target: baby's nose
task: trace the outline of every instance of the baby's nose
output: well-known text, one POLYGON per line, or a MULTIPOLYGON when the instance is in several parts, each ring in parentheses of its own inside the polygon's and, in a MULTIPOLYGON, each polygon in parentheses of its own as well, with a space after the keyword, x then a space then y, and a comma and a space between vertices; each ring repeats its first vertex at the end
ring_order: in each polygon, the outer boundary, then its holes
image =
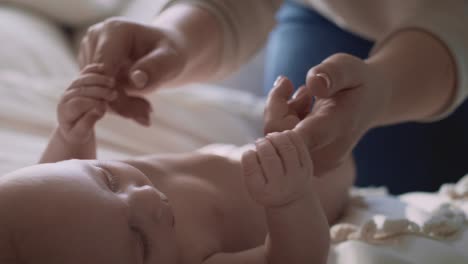
POLYGON ((151 186, 147 185, 141 186, 133 186, 130 191, 130 195, 129 195, 131 207, 136 215, 140 218, 150 218, 151 221, 155 222, 159 222, 162 215, 163 211, 165 205, 162 203, 167 203, 168 201, 167 197, 162 193, 151 186))

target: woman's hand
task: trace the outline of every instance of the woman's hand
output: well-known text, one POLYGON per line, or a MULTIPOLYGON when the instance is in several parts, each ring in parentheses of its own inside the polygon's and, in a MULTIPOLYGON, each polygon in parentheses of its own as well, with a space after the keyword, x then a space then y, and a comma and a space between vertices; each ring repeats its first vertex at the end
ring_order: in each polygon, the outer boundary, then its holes
POLYGON ((305 140, 314 164, 314 175, 321 176, 326 172, 339 166, 349 155, 356 144, 367 131, 378 124, 378 120, 385 112, 391 96, 389 87, 390 83, 386 81, 383 75, 373 69, 361 59, 345 54, 338 54, 330 57, 320 64, 310 70, 307 77, 306 88, 300 88, 295 99, 289 100, 293 89, 291 83, 286 80, 280 80, 270 94, 265 112, 265 132, 281 131, 285 129, 293 129, 305 140), (310 100, 315 95, 315 101, 312 111, 308 114, 309 106, 306 102, 298 99, 302 97, 310 100))
POLYGON ((148 101, 138 95, 148 92, 177 77, 184 70, 187 58, 183 50, 176 40, 180 38, 175 31, 164 30, 155 26, 133 22, 118 18, 112 18, 91 27, 82 41, 79 56, 79 63, 81 67, 94 63, 104 64, 104 74, 116 78, 115 88, 119 93, 118 99, 110 105, 113 110, 123 116, 131 118, 144 125, 149 125, 149 115, 152 110, 148 101))
POLYGON ((174 30, 166 30, 154 25, 138 23, 120 18, 112 18, 90 27, 81 44, 79 56, 79 62, 81 67, 93 63, 102 63, 105 67, 105 73, 114 76, 118 75, 127 80, 126 87, 121 87, 125 90, 142 90, 147 91, 155 88, 166 81, 174 78, 181 73, 187 62, 186 55, 178 40, 182 37, 174 30))
POLYGON ((340 166, 350 154, 355 145, 368 130, 378 125, 382 117, 386 113, 391 97, 391 83, 379 72, 360 59, 346 54, 338 54, 330 57, 320 64, 309 71, 307 78, 306 85, 316 99, 312 112, 296 127, 296 131, 304 137, 306 141, 313 160, 316 165, 316 174, 320 175, 329 170, 340 166))
POLYGON ((84 144, 93 139, 94 135, 94 126, 98 120, 104 116, 108 103, 117 98, 117 92, 113 89, 114 81, 112 78, 106 76, 102 74, 103 65, 92 64, 84 68, 79 76, 64 93, 57 107, 58 122, 59 124, 58 131, 61 137, 68 143, 73 145, 84 144))
POLYGON ((277 207, 285 205, 295 201, 303 196, 308 188, 308 182, 313 170, 312 162, 306 146, 302 138, 294 131, 289 130, 281 133, 272 133, 261 139, 256 142, 256 150, 250 150, 243 154, 242 159, 242 164, 246 187, 252 198, 265 207, 277 207))

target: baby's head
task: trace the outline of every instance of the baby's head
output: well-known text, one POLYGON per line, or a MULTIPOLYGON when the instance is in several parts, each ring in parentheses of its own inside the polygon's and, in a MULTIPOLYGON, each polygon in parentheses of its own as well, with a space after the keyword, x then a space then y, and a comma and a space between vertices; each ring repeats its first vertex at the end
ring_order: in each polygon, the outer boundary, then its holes
POLYGON ((71 160, 52 164, 43 164, 21 169, 0 178, 0 263, 46 263, 50 264, 95 263, 175 263, 177 249, 172 211, 162 193, 155 189, 150 180, 139 170, 123 162, 106 162, 71 160))

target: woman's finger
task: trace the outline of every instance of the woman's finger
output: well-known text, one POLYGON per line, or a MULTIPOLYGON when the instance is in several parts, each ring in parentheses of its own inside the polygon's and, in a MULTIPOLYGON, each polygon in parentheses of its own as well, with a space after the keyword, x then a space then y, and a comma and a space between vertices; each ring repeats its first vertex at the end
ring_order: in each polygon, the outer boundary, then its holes
POLYGON ((80 72, 81 76, 82 75, 90 73, 102 75, 104 74, 104 65, 102 64, 92 63, 94 64, 89 64, 85 66, 84 67, 80 72))
POLYGON ((128 20, 117 18, 111 18, 93 26, 88 31, 88 36, 94 36, 94 40, 90 46, 91 59, 91 63, 101 63, 105 65, 105 73, 110 76, 115 76, 121 67, 121 62, 131 57, 132 53, 132 46, 135 41, 136 27, 137 24, 128 20))
POLYGON ((154 88, 163 82, 174 78, 181 73, 186 62, 184 54, 181 54, 172 48, 163 46, 154 49, 153 51, 139 59, 131 68, 129 72, 129 77, 137 89, 154 88))
POLYGON ((85 86, 102 86, 112 88, 115 84, 114 78, 96 73, 86 73, 74 80, 68 89, 69 90, 85 86))
POLYGON ((97 29, 98 28, 100 27, 98 23, 97 25, 91 26, 87 31, 86 35, 84 35, 81 41, 80 45, 79 54, 78 59, 79 57, 79 63, 80 69, 82 69, 88 65, 93 63, 93 57, 96 44, 97 40, 99 36, 97 29))
POLYGON ((329 99, 323 99, 318 101, 317 101, 311 114, 307 116, 304 120, 297 125, 294 129, 304 140, 310 151, 314 151, 327 145, 335 141, 338 137, 347 132, 340 129, 343 127, 340 121, 343 117, 344 113, 340 110, 338 106, 332 103, 328 104, 321 101, 329 99))
POLYGON ((150 103, 147 99, 140 97, 135 97, 122 94, 116 100, 111 102, 110 105, 113 110, 120 115, 124 117, 130 118, 134 120, 138 123, 144 126, 150 126, 151 122, 150 115, 153 111, 150 103))
POLYGON ((318 65, 309 70, 306 80, 306 86, 311 90, 313 95, 322 98, 330 97, 342 90, 356 87, 362 84, 363 80, 363 68, 365 64, 361 59, 347 54, 336 54, 328 58, 318 65))
POLYGON ((63 96, 62 101, 66 102, 72 98, 77 97, 86 97, 94 99, 109 101, 113 101, 113 100, 117 99, 118 95, 117 91, 111 88, 96 86, 81 86, 83 87, 76 88, 69 90, 66 91, 63 96))
POLYGON ((78 64, 80 69, 82 69, 88 64, 89 58, 89 53, 87 45, 88 39, 87 35, 86 37, 85 35, 81 41, 78 53, 78 64))

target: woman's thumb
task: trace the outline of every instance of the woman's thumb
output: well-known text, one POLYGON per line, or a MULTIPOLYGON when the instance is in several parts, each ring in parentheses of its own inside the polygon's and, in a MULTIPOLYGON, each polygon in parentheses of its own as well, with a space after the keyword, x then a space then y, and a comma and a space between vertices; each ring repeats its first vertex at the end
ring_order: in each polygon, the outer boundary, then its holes
POLYGON ((129 74, 130 79, 137 89, 146 89, 155 88, 160 85, 163 81, 167 81, 176 76, 183 70, 183 61, 176 53, 166 49, 159 48, 143 57, 137 61, 135 63, 131 68, 129 74))
POLYGON ((147 87, 149 80, 148 72, 147 74, 145 71, 138 69, 137 69, 130 73, 130 78, 133 83, 137 89, 143 89, 147 87))
POLYGON ((313 95, 322 98, 327 98, 332 96, 342 90, 357 87, 363 82, 363 68, 365 64, 361 59, 347 54, 335 54, 328 58, 318 65, 309 70, 306 80, 306 86, 312 91, 313 95))

